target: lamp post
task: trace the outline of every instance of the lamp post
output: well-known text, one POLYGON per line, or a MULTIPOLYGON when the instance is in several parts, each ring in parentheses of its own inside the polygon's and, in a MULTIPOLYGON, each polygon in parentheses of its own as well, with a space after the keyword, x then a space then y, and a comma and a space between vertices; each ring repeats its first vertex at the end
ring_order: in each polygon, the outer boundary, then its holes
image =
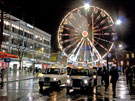
POLYGON ((42 47, 41 50, 41 54, 43 55, 41 58, 41 64, 43 70, 43 58, 44 54, 43 56, 44 50, 44 47, 42 47))
MULTIPOLYGON (((117 60, 116 64, 116 68, 118 68, 118 61, 119 63, 118 55, 118 51, 122 46, 120 43, 119 46, 117 40, 116 42, 116 60, 117 60)), ((115 23, 118 27, 119 26, 123 23, 122 22, 119 18, 118 21, 117 19, 115 23)))

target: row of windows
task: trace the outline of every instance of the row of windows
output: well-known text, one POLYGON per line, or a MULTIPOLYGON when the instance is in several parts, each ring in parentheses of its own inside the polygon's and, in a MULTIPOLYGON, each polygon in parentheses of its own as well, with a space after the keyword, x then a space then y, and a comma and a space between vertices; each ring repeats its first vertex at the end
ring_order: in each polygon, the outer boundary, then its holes
MULTIPOLYGON (((33 37, 35 36, 31 34, 26 32, 19 29, 17 29, 14 27, 11 28, 11 30, 10 30, 10 26, 8 25, 4 25, 4 29, 10 31, 12 31, 14 33, 18 34, 22 36, 24 36, 28 38, 31 38, 33 41, 33 39, 37 41, 42 43, 42 39, 41 39, 38 37, 33 37)), ((43 40, 43 43, 49 45, 49 41, 43 40)))
MULTIPOLYGON (((31 43, 26 41, 28 40, 23 41, 23 39, 18 39, 12 38, 11 41, 11 43, 15 45, 22 46, 32 49, 36 50, 40 52, 40 51, 43 52, 49 53, 49 48, 46 47, 36 43, 31 43), (40 49, 44 48, 43 49, 43 50, 40 49)), ((4 35, 3 38, 3 42, 9 42, 9 37, 4 35)))

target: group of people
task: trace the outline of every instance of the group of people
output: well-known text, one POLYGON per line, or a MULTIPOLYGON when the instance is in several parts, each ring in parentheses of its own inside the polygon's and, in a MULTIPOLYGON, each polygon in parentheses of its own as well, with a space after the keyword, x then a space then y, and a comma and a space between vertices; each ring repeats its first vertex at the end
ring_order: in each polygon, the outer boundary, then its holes
POLYGON ((112 67, 110 71, 104 66, 102 70, 102 68, 99 68, 97 71, 97 93, 99 91, 102 85, 105 85, 105 92, 108 88, 110 83, 112 83, 112 86, 113 96, 115 96, 116 92, 115 88, 116 90, 116 85, 119 75, 118 76, 118 71, 116 67, 112 67), (109 79, 109 74, 111 77, 111 79, 109 79))

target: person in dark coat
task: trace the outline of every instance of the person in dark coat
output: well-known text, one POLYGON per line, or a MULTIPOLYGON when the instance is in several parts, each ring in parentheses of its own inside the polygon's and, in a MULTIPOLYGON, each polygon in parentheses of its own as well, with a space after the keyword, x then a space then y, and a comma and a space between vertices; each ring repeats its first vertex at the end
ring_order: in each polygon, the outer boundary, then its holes
POLYGON ((3 83, 5 71, 4 66, 1 70, 1 79, 3 83))
POLYGON ((109 72, 105 66, 103 68, 104 80, 105 86, 105 90, 107 90, 109 85, 109 72))
POLYGON ((129 77, 128 81, 129 79, 130 90, 132 90, 132 86, 133 74, 133 68, 130 68, 129 74, 127 75, 129 76, 128 79, 129 77))
POLYGON ((118 75, 118 70, 113 66, 110 72, 111 78, 110 82, 112 83, 113 96, 117 95, 116 94, 116 84, 119 76, 118 75))
POLYGON ((126 78, 127 86, 129 83, 129 78, 130 80, 129 75, 130 71, 130 67, 126 67, 126 72, 125 70, 126 74, 126 78))
POLYGON ((67 67, 67 74, 69 75, 71 71, 71 67, 67 67))
POLYGON ((134 79, 135 77, 135 65, 132 66, 133 71, 134 79))

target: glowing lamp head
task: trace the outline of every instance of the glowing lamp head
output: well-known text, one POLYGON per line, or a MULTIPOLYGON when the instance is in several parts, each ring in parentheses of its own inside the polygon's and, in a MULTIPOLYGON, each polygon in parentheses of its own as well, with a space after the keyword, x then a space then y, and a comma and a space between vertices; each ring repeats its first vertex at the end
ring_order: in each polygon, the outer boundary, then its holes
POLYGON ((84 5, 85 9, 87 9, 91 6, 88 4, 86 4, 84 5))
POLYGON ((121 20, 117 20, 116 23, 116 25, 120 25, 122 23, 121 20))
POLYGON ((119 48, 122 48, 122 44, 119 44, 119 48))

